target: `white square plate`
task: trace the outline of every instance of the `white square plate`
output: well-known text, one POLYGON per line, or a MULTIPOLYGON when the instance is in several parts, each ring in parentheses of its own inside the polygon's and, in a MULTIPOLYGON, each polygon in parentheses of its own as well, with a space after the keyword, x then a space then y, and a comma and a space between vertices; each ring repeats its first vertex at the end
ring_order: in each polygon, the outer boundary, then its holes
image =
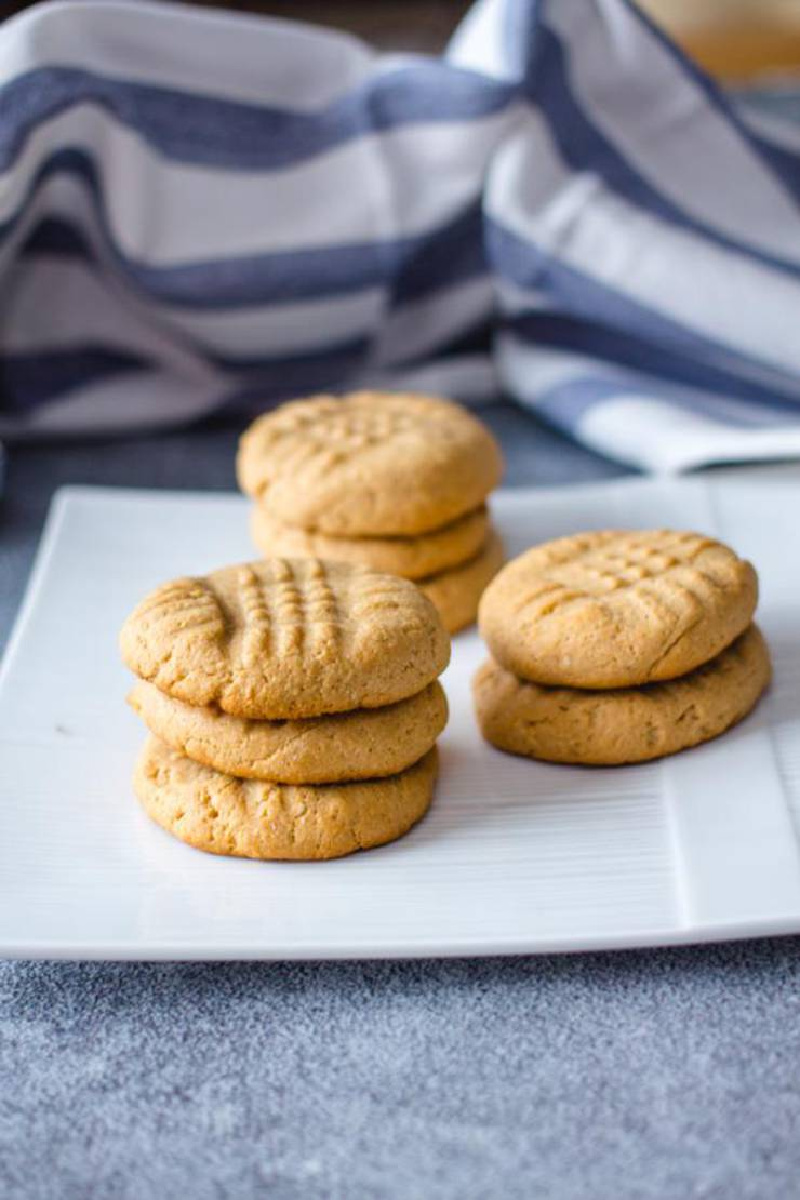
POLYGON ((663 762, 620 769, 575 769, 512 759, 482 744, 472 717, 468 681, 484 654, 476 633, 459 636, 445 681, 453 716, 442 742, 442 774, 432 813, 409 836, 386 848, 324 864, 273 864, 217 858, 192 850, 147 821, 132 797, 129 776, 144 732, 123 701, 130 681, 116 654, 117 631, 125 615, 149 588, 170 577, 252 557, 245 502, 238 497, 85 489, 66 489, 55 501, 0 680, 0 953, 9 956, 152 958, 319 958, 514 953, 665 944, 800 930, 800 555, 796 554, 800 488, 797 483, 721 476, 691 481, 651 481, 498 495, 493 508, 512 554, 537 541, 585 528, 673 526, 716 533, 757 563, 763 582, 760 619, 774 650, 777 683, 757 712, 721 740, 663 762))

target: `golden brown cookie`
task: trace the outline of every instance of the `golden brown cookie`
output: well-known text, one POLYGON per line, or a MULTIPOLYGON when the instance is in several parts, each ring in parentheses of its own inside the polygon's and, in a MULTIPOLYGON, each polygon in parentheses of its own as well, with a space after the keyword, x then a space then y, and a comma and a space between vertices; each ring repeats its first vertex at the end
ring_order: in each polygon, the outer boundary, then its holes
POLYGON ((417 585, 432 602, 438 611, 446 630, 452 634, 475 623, 481 594, 504 562, 504 547, 500 537, 492 528, 480 553, 470 561, 444 572, 417 580, 417 585))
POLYGON ((362 567, 321 561, 272 559, 225 568, 204 577, 180 578, 155 590, 140 603, 122 627, 120 644, 123 660, 137 675, 177 699, 193 705, 215 704, 232 716, 261 719, 295 719, 390 704, 419 692, 441 673, 449 660, 449 639, 433 606, 411 582, 362 567))
POLYGON ((413 395, 364 391, 340 397, 319 396, 287 403, 257 419, 241 438, 237 467, 241 488, 259 501, 272 518, 293 526, 336 536, 412 536, 436 530, 480 506, 502 475, 502 455, 491 433, 463 408, 449 401, 413 395))
POLYGON ((522 681, 491 660, 480 666, 472 685, 479 726, 485 739, 502 750, 522 756, 563 763, 607 765, 641 762, 669 755, 718 736, 750 712, 769 683, 771 671, 769 651, 759 630, 754 625, 713 660, 680 679, 613 691, 591 691, 549 687, 522 681))
POLYGON ((182 755, 227 774, 282 783, 303 784, 329 783, 394 775, 420 759, 431 748, 447 723, 447 700, 437 680, 417 694, 392 705, 296 721, 256 721, 233 717, 212 706, 192 707, 165 694, 151 684, 139 680, 127 700, 153 733, 182 755))
POLYGON ((414 537, 366 537, 354 538, 334 537, 319 533, 307 532, 274 519, 262 505, 256 504, 253 508, 251 523, 252 536, 257 547, 267 556, 317 557, 333 561, 361 562, 377 570, 415 580, 453 567, 470 559, 479 553, 487 536, 489 517, 486 508, 482 506, 440 529, 414 537))
POLYGON ((437 750, 432 748, 421 760, 400 774, 372 781, 316 786, 293 786, 234 778, 188 759, 150 735, 135 768, 134 789, 139 800, 150 817, 176 837, 201 850, 217 854, 263 859, 315 860, 333 858, 389 842, 406 833, 427 811, 432 797, 437 768, 437 750))
POLYGON ((480 630, 495 659, 510 672, 534 682, 589 689, 620 688, 680 676, 716 656, 749 626, 758 600, 756 570, 727 547, 701 534, 666 531, 585 533, 536 546, 508 564, 484 592, 479 611, 480 630))

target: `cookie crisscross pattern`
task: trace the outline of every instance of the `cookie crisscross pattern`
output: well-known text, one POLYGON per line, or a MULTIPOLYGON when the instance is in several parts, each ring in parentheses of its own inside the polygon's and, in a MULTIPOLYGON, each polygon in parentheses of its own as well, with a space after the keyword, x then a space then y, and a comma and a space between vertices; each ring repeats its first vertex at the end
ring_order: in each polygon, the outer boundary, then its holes
POLYGON ((213 592, 204 580, 196 578, 180 578, 157 589, 137 607, 137 614, 141 619, 158 621, 166 633, 176 634, 190 628, 198 631, 204 630, 213 635, 222 635, 225 629, 224 616, 213 592))
POLYGON ((335 650, 341 630, 337 598, 325 564, 318 560, 308 560, 300 574, 292 561, 277 558, 270 565, 270 575, 259 573, 250 565, 240 567, 238 575, 238 601, 243 621, 242 646, 242 664, 251 669, 271 653, 283 656, 324 649, 335 650))
POLYGON ((639 607, 660 623, 676 626, 697 617, 715 603, 715 595, 735 583, 737 559, 733 553, 712 539, 698 534, 659 531, 655 533, 621 533, 607 532, 566 539, 541 548, 541 565, 535 582, 521 593, 515 606, 517 612, 539 621, 559 613, 569 605, 598 602, 604 607, 621 602, 639 607))
MULTIPOLYGON (((252 432, 252 441, 260 454, 280 448, 280 475, 291 478, 301 471, 311 470, 319 480, 335 469, 357 458, 372 447, 383 447, 406 434, 419 434, 422 413, 417 406, 410 407, 407 398, 400 404, 391 397, 361 399, 359 394, 342 400, 328 398, 290 403, 256 424, 252 432)), ((434 419, 436 411, 423 411, 428 420, 434 419)))
POLYGON ((658 530, 592 532, 559 539, 531 549, 505 568, 485 592, 481 608, 481 629, 495 656, 507 669, 534 682, 586 688, 618 687, 673 677, 700 665, 729 645, 746 627, 755 612, 758 591, 755 570, 728 547, 699 533, 658 530))
POLYGON ((147 597, 125 622, 120 639, 123 658, 135 673, 175 698, 194 705, 215 704, 232 715, 250 719, 294 719, 394 703, 424 689, 444 669, 449 658, 449 641, 432 605, 413 584, 397 577, 379 574, 367 567, 316 559, 279 558, 227 567, 199 579, 185 579, 169 584, 147 597))
POLYGON ((398 435, 419 428, 420 416, 418 408, 410 410, 407 401, 399 405, 389 396, 377 402, 371 397, 368 403, 359 403, 356 397, 343 400, 326 399, 288 404, 283 410, 270 415, 270 420, 262 426, 262 444, 266 446, 288 441, 295 454, 302 450, 319 455, 329 450, 337 456, 347 457, 349 453, 358 453, 370 444, 381 444, 398 435))
POLYGON ((451 401, 426 396, 360 391, 338 398, 319 396, 291 402, 256 419, 241 438, 236 470, 241 488, 263 505, 271 517, 294 528, 341 537, 414 537, 439 530, 482 505, 502 474, 502 455, 491 433, 470 414, 451 401))

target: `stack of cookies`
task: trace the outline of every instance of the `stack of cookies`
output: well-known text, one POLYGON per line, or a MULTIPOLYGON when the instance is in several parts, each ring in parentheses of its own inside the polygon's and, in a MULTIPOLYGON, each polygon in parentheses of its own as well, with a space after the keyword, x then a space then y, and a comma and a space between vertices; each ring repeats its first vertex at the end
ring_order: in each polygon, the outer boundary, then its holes
POLYGON ((135 772, 135 791, 154 821, 190 844, 213 853, 265 859, 325 859, 388 842, 407 832, 429 807, 437 769, 436 740, 447 720, 447 704, 438 677, 449 661, 449 639, 432 604, 409 582, 358 565, 278 559, 224 568, 205 577, 179 578, 155 590, 140 603, 123 626, 120 642, 123 659, 139 678, 129 701, 151 731, 135 772))
POLYGON ((624 764, 659 758, 712 739, 743 718, 752 709, 771 680, 770 652, 753 621, 759 586, 754 568, 725 546, 699 534, 659 531, 586 533, 537 546, 508 564, 485 592, 480 609, 480 629, 493 657, 478 670, 473 687, 479 725, 486 740, 509 753, 556 762, 583 764, 624 764))
POLYGON ((338 398, 323 396, 290 402, 256 420, 242 437, 237 465, 240 487, 255 500, 251 529, 256 545, 265 556, 313 557, 360 563, 413 580, 435 605, 447 630, 452 633, 474 622, 480 595, 503 562, 502 542, 492 527, 484 501, 502 477, 501 450, 488 430, 460 406, 445 400, 398 394, 359 392, 338 398))

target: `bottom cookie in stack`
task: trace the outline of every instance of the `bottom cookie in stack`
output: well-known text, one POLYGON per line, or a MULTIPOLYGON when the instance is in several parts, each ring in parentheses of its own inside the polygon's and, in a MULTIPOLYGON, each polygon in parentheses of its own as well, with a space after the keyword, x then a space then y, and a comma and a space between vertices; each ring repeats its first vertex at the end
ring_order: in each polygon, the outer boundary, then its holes
POLYGON ((182 755, 151 734, 134 770, 134 786, 138 799, 150 817, 169 832, 198 849, 217 854, 262 859, 295 860, 320 860, 339 857, 385 844, 404 835, 424 816, 431 802, 437 771, 437 749, 433 747, 417 763, 395 775, 367 780, 332 784, 287 785, 223 774, 182 755))
POLYGON ((759 629, 754 625, 725 651, 703 666, 678 679, 627 689, 592 691, 540 685, 521 680, 491 660, 480 667, 472 684, 478 722, 485 740, 509 753, 553 762, 588 765, 621 765, 664 757, 711 740, 742 720, 754 707, 770 681, 771 669, 769 651, 759 629))
POLYGON ((439 613, 445 627, 451 633, 456 633, 475 623, 481 595, 506 560, 502 538, 491 528, 485 542, 478 555, 450 569, 415 580, 416 585, 432 602, 439 613))
POLYGON ((447 722, 447 702, 437 678, 449 659, 449 642, 433 607, 410 583, 360 567, 315 561, 274 560, 221 570, 203 578, 176 580, 148 596, 125 623, 120 639, 124 660, 140 677, 128 700, 151 732, 133 775, 136 794, 148 814, 167 830, 193 846, 213 853, 268 859, 327 859, 400 838, 424 815, 432 799, 437 768, 436 740, 447 722))
POLYGON ((589 765, 616 765, 654 760, 715 738, 751 712, 771 680, 768 646, 752 620, 758 598, 755 570, 725 546, 696 534, 654 532, 584 534, 541 545, 508 565, 487 591, 481 607, 481 630, 494 656, 478 670, 472 685, 478 722, 485 740, 509 753, 554 762, 589 765))

